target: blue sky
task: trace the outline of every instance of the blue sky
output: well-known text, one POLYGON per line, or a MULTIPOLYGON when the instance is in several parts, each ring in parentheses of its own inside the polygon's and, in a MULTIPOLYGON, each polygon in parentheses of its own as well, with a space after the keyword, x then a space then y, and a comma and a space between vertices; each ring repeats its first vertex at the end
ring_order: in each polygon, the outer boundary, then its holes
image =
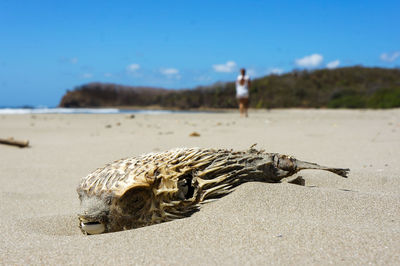
POLYGON ((73 1, 16 1, 0 0, 0 106, 44 105, 56 106, 67 89, 95 81, 137 86, 149 86, 169 88, 190 88, 234 79, 239 68, 246 67, 253 78, 273 73, 282 73, 297 69, 331 68, 355 65, 393 67, 400 67, 400 1, 212 1, 73 1))

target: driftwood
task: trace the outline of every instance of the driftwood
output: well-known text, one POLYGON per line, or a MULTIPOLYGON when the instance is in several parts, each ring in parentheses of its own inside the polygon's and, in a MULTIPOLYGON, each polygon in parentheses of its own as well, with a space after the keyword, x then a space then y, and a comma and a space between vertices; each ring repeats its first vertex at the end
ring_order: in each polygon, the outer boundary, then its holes
POLYGON ((14 138, 10 138, 4 139, 0 138, 0 144, 4 144, 16 146, 23 148, 24 147, 28 147, 29 145, 29 141, 27 140, 23 141, 19 140, 15 140, 14 138))

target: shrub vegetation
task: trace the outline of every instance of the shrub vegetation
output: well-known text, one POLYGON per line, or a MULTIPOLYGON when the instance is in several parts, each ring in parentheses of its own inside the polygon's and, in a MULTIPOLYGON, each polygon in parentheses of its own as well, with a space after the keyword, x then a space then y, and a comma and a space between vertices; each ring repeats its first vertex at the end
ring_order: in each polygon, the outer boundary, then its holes
MULTIPOLYGON (((400 69, 370 68, 357 66, 329 70, 325 69, 312 71, 298 70, 280 75, 269 75, 258 79, 254 79, 250 91, 250 106, 254 108, 282 108, 293 107, 316 108, 391 108, 400 107, 400 69)), ((71 91, 67 91, 60 102, 60 106, 67 107, 93 107, 116 106, 134 106, 138 107, 157 106, 164 108, 184 109, 203 108, 237 108, 237 103, 235 97, 235 82, 219 83, 208 86, 203 86, 192 89, 178 90, 171 90, 155 88, 122 86, 114 84, 98 83, 91 83, 80 86, 71 91)))

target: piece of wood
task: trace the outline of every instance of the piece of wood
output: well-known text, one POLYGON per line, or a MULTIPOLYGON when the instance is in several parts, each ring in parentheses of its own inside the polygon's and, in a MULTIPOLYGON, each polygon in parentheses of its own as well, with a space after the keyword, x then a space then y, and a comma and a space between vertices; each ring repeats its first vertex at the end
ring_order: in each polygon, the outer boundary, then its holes
POLYGON ((22 141, 13 139, 15 138, 10 138, 4 139, 0 138, 0 144, 3 144, 17 146, 23 148, 23 147, 27 147, 29 146, 29 142, 28 140, 22 141))

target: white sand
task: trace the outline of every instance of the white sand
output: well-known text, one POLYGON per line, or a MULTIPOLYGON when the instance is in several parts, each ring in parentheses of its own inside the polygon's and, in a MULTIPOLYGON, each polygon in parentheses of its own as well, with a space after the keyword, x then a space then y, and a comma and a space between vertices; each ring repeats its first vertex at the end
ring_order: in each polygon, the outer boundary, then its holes
POLYGON ((162 265, 235 264, 364 264, 400 265, 400 109, 383 111, 309 110, 282 110, 250 112, 250 119, 240 119, 237 113, 152 115, 138 115, 132 120, 126 115, 0 115, 0 136, 31 140, 31 148, 24 149, 0 144, 0 229, 0 264, 158 264, 162 265), (75 189, 81 177, 115 159, 178 147, 202 147, 246 149, 255 143, 267 151, 292 155, 299 159, 336 167, 349 167, 351 171, 348 179, 320 171, 304 171, 299 173, 306 181, 306 185, 254 183, 243 184, 233 193, 215 202, 203 206, 202 210, 189 218, 133 230, 86 237, 80 232, 76 215, 79 203, 75 189), (200 133, 200 137, 188 137, 194 131, 200 133))

